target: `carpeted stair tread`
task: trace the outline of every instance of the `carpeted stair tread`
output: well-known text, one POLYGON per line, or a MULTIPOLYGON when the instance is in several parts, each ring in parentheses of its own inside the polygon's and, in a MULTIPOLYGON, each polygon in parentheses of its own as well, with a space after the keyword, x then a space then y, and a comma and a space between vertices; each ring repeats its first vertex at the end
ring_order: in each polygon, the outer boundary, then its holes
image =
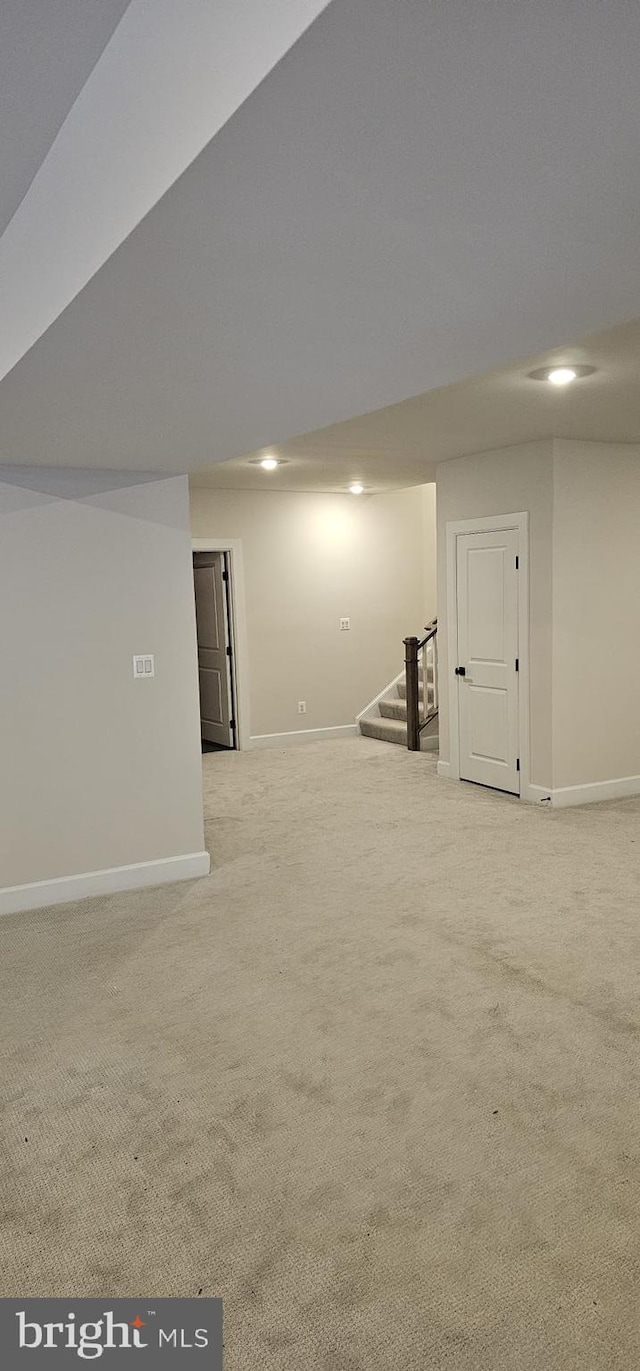
MULTIPOLYGON (((406 681, 401 681, 397 683, 396 688, 399 696, 404 698, 406 695, 406 681)), ((418 687, 419 696, 422 698, 424 693, 423 681, 419 680, 418 687)), ((428 693, 430 697, 433 693, 433 686, 431 682, 428 682, 428 693)))
POLYGON ((407 720, 407 708, 406 699, 398 699, 381 700, 378 706, 381 716, 386 719, 407 720))
POLYGON ((397 718, 379 718, 361 719, 360 724, 360 731, 367 736, 388 742, 400 744, 406 746, 407 740, 407 734, 406 723, 397 718))
MULTIPOLYGON (((397 687, 398 698, 406 699, 406 682, 398 682, 397 687)), ((422 683, 419 683, 418 690, 419 699, 424 700, 424 689, 422 683)), ((428 687, 428 694, 427 698, 430 703, 433 699, 433 688, 430 684, 428 687)))

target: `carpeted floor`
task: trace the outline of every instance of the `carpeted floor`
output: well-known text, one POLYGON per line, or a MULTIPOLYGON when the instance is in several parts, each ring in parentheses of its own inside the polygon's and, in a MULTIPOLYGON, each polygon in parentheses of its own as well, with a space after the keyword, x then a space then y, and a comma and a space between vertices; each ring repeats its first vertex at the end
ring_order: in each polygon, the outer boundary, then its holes
POLYGON ((220 1294, 225 1297, 227 1371, 623 1371, 637 1367, 640 1352, 640 849, 640 801, 543 812, 479 788, 435 780, 435 758, 363 738, 281 751, 203 757, 212 875, 207 880, 7 918, 0 922, 0 971, 5 1205, 0 1239, 2 1295, 220 1294))

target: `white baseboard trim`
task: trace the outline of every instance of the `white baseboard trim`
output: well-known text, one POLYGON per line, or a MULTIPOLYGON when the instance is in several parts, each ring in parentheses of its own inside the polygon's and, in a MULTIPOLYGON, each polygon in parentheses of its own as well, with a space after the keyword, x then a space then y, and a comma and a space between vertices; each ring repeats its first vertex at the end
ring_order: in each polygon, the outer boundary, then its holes
POLYGON ((355 723, 346 725, 279 733, 252 736, 249 743, 250 749, 278 748, 320 741, 359 736, 359 727, 355 723))
POLYGON ((548 808, 552 803, 553 792, 550 788, 531 783, 522 785, 520 798, 528 803, 536 804, 540 804, 548 808))
POLYGON ((554 789, 551 793, 551 803, 554 808, 573 806, 631 797, 640 795, 640 776, 636 775, 621 778, 554 789))
POLYGON ((10 887, 0 888, 0 915, 21 912, 86 898, 191 879, 208 875, 210 870, 210 857, 207 851, 183 855, 10 887))
MULTIPOLYGON (((546 808, 562 808, 631 797, 640 795, 640 776, 630 776, 604 781, 553 789, 536 784, 530 783, 522 787, 520 798, 525 802, 540 805, 546 808)), ((440 777, 452 779, 450 762, 440 760, 437 765, 437 773, 440 777)))

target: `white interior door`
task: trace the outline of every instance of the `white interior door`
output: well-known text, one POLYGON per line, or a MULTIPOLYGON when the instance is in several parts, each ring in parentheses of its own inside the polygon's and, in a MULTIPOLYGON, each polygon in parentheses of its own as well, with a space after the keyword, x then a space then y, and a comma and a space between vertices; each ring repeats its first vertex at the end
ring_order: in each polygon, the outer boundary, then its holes
POLYGON ((462 778, 516 794, 520 794, 518 698, 518 568, 519 532, 514 530, 459 534, 456 540, 457 630, 458 664, 456 671, 458 703, 460 774, 462 778))

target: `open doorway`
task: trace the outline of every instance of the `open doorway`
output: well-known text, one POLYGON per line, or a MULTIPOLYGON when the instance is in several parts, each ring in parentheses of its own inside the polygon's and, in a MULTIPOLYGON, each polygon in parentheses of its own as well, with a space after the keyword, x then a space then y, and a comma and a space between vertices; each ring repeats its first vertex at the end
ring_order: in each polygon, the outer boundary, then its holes
POLYGON ((202 752, 237 749, 237 723, 236 719, 233 626, 229 584, 229 557, 226 551, 193 552, 194 584, 197 639, 202 752))
POLYGON ((231 678, 229 720, 233 719, 235 724, 231 743, 219 744, 206 740, 208 748, 222 747, 226 750, 242 750, 251 747, 250 709, 250 682, 247 617, 245 599, 243 549, 241 539, 219 536, 192 538, 192 547, 195 589, 197 554, 223 554, 222 571, 228 575, 228 580, 222 582, 225 592, 223 604, 226 615, 225 646, 231 648, 227 670, 231 678))

